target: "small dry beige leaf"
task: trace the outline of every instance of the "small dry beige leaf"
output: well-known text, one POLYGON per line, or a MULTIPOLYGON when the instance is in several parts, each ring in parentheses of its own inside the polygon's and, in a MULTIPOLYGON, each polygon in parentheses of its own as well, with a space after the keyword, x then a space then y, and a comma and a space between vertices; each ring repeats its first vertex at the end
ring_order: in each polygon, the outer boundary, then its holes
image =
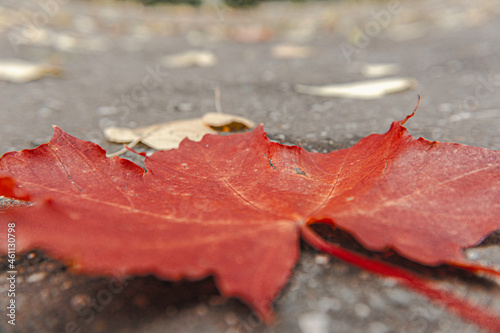
POLYGON ((205 125, 201 118, 181 120, 160 124, 153 125, 134 129, 113 127, 105 129, 104 133, 107 140, 119 143, 128 143, 137 140, 142 142, 153 149, 162 150, 177 148, 182 140, 186 137, 194 141, 199 141, 206 134, 216 134, 217 132, 211 128, 205 125))
POLYGON ((251 44, 254 43, 258 43, 270 40, 274 36, 274 31, 270 28, 264 25, 260 24, 244 24, 242 25, 236 25, 230 28, 229 35, 230 38, 238 42, 251 44))
POLYGON ((400 70, 400 65, 396 64, 388 63, 376 63, 370 64, 366 63, 361 69, 361 72, 365 77, 370 78, 376 78, 380 77, 393 75, 397 74, 400 70))
POLYGON ((416 87, 416 81, 412 78, 403 78, 390 78, 373 80, 339 84, 318 86, 300 85, 295 85, 295 91, 301 93, 327 97, 336 97, 358 99, 375 99, 380 98, 388 94, 404 91, 416 87))
POLYGON ((17 83, 24 83, 36 80, 47 75, 59 76, 63 71, 59 68, 49 64, 28 62, 28 61, 17 59, 4 59, 0 61, 0 80, 17 83))
POLYGON ((217 61, 215 54, 209 51, 205 51, 195 50, 173 55, 167 56, 163 58, 162 63, 165 66, 171 68, 176 68, 201 67, 210 67, 215 65, 217 61))
POLYGON ((143 127, 135 129, 119 127, 110 127, 105 129, 104 132, 105 138, 109 141, 117 143, 128 143, 134 141, 138 137, 142 135, 146 135, 149 129, 154 126, 143 127))
POLYGON ((228 114, 220 113, 208 113, 203 116, 202 120, 205 124, 215 130, 225 132, 230 132, 237 131, 254 128, 256 123, 243 117, 228 114))
MULTIPOLYGON (((131 143, 127 146, 130 148, 134 147, 137 143, 141 142, 150 147, 157 150, 164 150, 178 148, 181 141, 186 137, 193 141, 200 141, 205 134, 217 134, 218 132, 229 132, 238 131, 255 127, 255 123, 243 117, 228 114, 216 113, 207 113, 201 118, 173 121, 134 129, 115 127, 106 128, 103 133, 108 141, 119 143, 131 143)), ((108 157, 117 156, 127 151, 126 148, 114 153, 108 155, 108 157)))
POLYGON ((277 45, 272 48, 271 53, 274 58, 279 59, 299 59, 308 58, 312 56, 313 52, 312 48, 305 46, 296 45, 292 44, 280 44, 282 45, 277 45))

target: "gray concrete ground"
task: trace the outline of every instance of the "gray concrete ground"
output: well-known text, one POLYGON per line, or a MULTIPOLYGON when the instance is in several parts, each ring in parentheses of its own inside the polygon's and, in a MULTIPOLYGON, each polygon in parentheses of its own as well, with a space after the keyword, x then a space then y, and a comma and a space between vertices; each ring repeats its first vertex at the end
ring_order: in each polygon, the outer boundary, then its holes
MULTIPOLYGON (((414 109, 419 94, 422 99, 417 115, 406 124, 412 134, 432 140, 450 141, 496 149, 500 148, 500 11, 496 1, 413 1, 291 4, 271 3, 244 12, 219 5, 208 5, 200 9, 163 7, 145 8, 128 2, 122 3, 53 0, 0 2, 0 58, 19 58, 34 61, 47 60, 60 65, 64 71, 61 77, 47 77, 25 84, 0 82, 0 153, 34 147, 49 140, 54 123, 80 139, 92 140, 112 152, 121 146, 105 141, 102 129, 113 125, 134 127, 172 120, 196 117, 215 110, 213 89, 217 86, 222 90, 222 110, 261 122, 272 138, 301 144, 308 149, 323 151, 349 146, 370 133, 387 131, 392 121, 402 119, 414 109), (361 100, 310 96, 293 92, 294 84, 327 84, 362 80, 361 64, 378 62, 396 63, 401 66, 400 75, 414 78, 419 83, 415 89, 372 100, 361 100), (163 56, 191 49, 211 50, 217 57, 217 65, 207 68, 168 69, 159 65, 163 56), (273 58, 271 47, 285 42, 312 47, 315 52, 311 58, 286 60, 273 58)), ((276 302, 277 324, 269 327, 262 324, 244 304, 219 297, 211 279, 198 282, 171 283, 149 276, 132 278, 108 300, 104 295, 113 279, 72 275, 63 264, 36 252, 20 255, 18 287, 18 325, 12 328, 4 317, 0 321, 0 331, 7 332, 300 332, 314 333, 335 332, 481 332, 478 328, 461 320, 390 280, 370 274, 333 258, 328 258, 304 246, 302 255, 288 285, 276 302)), ((500 287, 483 282, 450 275, 440 283, 500 312, 500 287)), ((476 249, 471 257, 500 263, 497 246, 476 249)), ((0 290, 5 294, 7 283, 1 279, 0 290)), ((6 299, 2 294, 0 305, 5 310, 6 299)))

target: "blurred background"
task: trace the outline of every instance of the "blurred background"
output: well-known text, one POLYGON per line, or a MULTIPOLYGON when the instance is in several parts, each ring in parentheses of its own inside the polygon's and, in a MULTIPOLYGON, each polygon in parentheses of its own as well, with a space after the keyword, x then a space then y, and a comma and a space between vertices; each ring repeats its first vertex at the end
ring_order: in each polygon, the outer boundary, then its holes
MULTIPOLYGON (((97 143, 109 151, 117 151, 123 146, 106 140, 104 129, 115 126, 130 128, 199 117, 220 107, 224 113, 238 115, 262 124, 272 139, 323 152, 350 146, 366 135, 386 132, 392 121, 403 119, 415 109, 419 94, 422 99, 416 115, 406 124, 412 134, 432 140, 449 141, 495 149, 500 147, 500 7, 496 0, 394 1, 298 1, 214 0, 158 1, 0 0, 0 153, 35 147, 50 140, 53 123, 76 137, 97 143)), ((147 332, 299 332, 310 333, 341 332, 479 332, 477 328, 463 322, 393 283, 306 249, 298 267, 276 305, 278 324, 268 328, 254 318, 249 309, 235 300, 227 301, 217 296, 212 280, 178 285, 148 277, 135 278, 90 320, 77 309, 90 309, 91 302, 109 284, 109 278, 73 276, 64 265, 39 253, 24 256, 25 274, 20 276, 20 324, 14 332, 147 332), (77 328, 66 328, 73 321, 77 328)), ((490 301, 496 296, 465 284, 458 285, 464 293, 479 293, 479 300, 490 301)), ((12 330, 2 319, 0 331, 12 330)), ((149 147, 138 145, 139 151, 152 151, 149 147)), ((475 259, 491 257, 477 252, 475 259)))
POLYGON ((363 137, 372 132, 385 132, 392 121, 404 118, 416 106, 418 94, 422 96, 419 113, 408 125, 414 135, 423 135, 429 139, 460 142, 495 148, 500 148, 498 105, 499 70, 498 11, 497 1, 443 1, 268 1, 240 0, 191 2, 176 4, 154 1, 131 1, 25 0, 2 2, 0 9, 0 58, 8 62, 0 68, 9 68, 9 59, 22 60, 41 67, 19 69, 19 63, 13 70, 29 76, 22 79, 10 79, 4 73, 4 81, 0 81, 1 152, 34 146, 47 141, 51 134, 51 124, 57 124, 74 135, 104 145, 103 129, 110 126, 136 127, 177 119, 192 118, 215 110, 214 87, 221 87, 221 108, 226 113, 242 115, 258 123, 262 122, 270 133, 315 141, 322 139, 338 142, 363 137), (326 85, 359 82, 376 79, 408 78, 395 93, 368 99, 349 96, 318 97, 297 92, 297 85, 326 85))

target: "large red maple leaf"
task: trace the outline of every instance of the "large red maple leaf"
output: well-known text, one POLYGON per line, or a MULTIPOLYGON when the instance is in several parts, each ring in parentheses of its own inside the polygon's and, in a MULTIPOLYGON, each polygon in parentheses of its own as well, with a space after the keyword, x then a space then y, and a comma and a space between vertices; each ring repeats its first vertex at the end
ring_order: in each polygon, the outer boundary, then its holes
MULTIPOLYGON (((74 270, 92 274, 152 274, 169 280, 198 279, 212 274, 222 294, 240 298, 253 307, 265 320, 270 320, 272 302, 287 281, 298 259, 300 235, 313 246, 373 271, 397 278, 403 283, 443 303, 466 318, 494 331, 500 329, 500 320, 485 310, 477 309, 449 293, 432 287, 429 282, 402 269, 358 255, 327 242, 311 230, 310 225, 318 222, 327 223, 350 233, 366 248, 377 251, 392 249, 402 256, 425 265, 450 264, 474 271, 481 270, 499 275, 498 271, 471 263, 464 257, 463 249, 477 244, 492 232, 500 228, 500 152, 480 148, 413 138, 403 126, 406 120, 394 122, 387 133, 370 135, 351 148, 323 154, 309 152, 299 147, 282 145, 268 140, 261 125, 252 132, 228 136, 206 135, 201 142, 183 141, 178 149, 158 152, 145 159, 146 172, 134 163, 118 157, 106 158, 105 151, 95 144, 76 139, 56 127, 51 141, 32 150, 7 153, 0 160, 0 195, 37 202, 31 207, 8 209, 0 214, 1 223, 16 222, 17 250, 42 248, 55 257, 70 261, 74 270)), ((6 237, 2 236, 0 250, 6 249, 6 237)))

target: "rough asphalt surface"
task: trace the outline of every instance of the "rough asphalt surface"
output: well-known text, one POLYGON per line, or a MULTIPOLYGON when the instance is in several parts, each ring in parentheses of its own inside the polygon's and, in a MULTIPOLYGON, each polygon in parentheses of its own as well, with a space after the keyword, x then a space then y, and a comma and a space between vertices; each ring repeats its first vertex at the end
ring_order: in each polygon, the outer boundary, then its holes
MULTIPOLYGON (((79 138, 96 142, 109 151, 118 150, 122 146, 107 142, 102 135, 103 128, 114 125, 135 127, 173 120, 196 117, 215 110, 213 92, 217 85, 222 91, 221 105, 225 112, 241 115, 261 123, 273 139, 300 144, 311 150, 324 151, 350 146, 369 133, 384 133, 393 121, 402 119, 414 109, 419 94, 423 97, 418 112, 406 125, 412 134, 432 140, 450 141, 500 150, 500 10, 496 1, 445 1, 289 4, 285 3, 267 4, 245 12, 214 4, 200 8, 143 7, 133 4, 53 0, 49 1, 0 2, 0 58, 19 58, 34 61, 47 60, 62 67, 62 77, 47 77, 25 84, 0 82, 0 153, 34 147, 50 139, 53 123, 79 138), (414 89, 373 100, 361 100, 310 96, 293 92, 294 84, 326 84, 365 80, 359 69, 362 63, 398 63, 402 67, 398 75, 412 77, 419 83, 414 89), (212 50, 217 58, 217 65, 205 68, 169 69, 159 65, 163 56, 192 49, 212 50), (314 55, 306 59, 276 60, 271 54, 272 47, 285 42, 313 47, 314 55), (76 44, 71 38, 83 39, 76 44)), ((302 256, 288 284, 275 304, 277 319, 275 326, 266 326, 241 302, 220 297, 212 279, 195 282, 171 282, 159 280, 152 276, 133 277, 125 281, 107 278, 75 275, 62 263, 35 251, 18 255, 17 306, 16 327, 8 325, 5 314, 0 319, 0 332, 227 332, 305 333, 350 332, 481 332, 477 327, 461 320, 388 279, 374 275, 303 246, 302 256)), ((439 276, 444 286, 500 312, 500 286, 444 271, 439 276)), ((498 245, 469 250, 469 257, 500 264, 498 245)), ((0 279, 0 308, 7 309, 7 279, 0 279)), ((7 271, 6 258, 2 257, 1 270, 7 271)))

